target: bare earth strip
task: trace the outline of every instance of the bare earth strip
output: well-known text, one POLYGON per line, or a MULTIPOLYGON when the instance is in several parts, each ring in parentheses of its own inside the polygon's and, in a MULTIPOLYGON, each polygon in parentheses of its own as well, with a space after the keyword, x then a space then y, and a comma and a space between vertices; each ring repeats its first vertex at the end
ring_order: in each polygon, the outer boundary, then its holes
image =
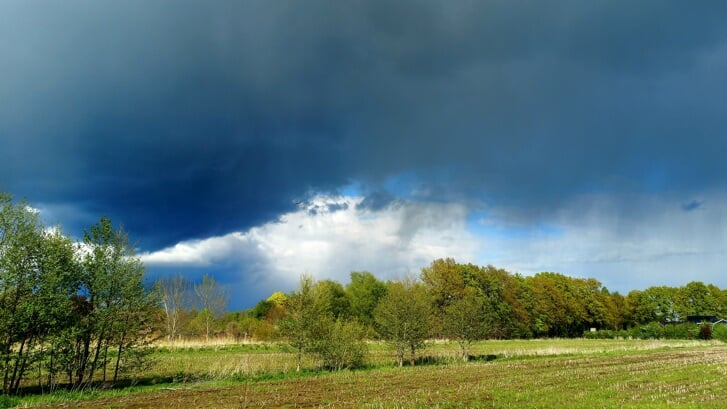
POLYGON ((544 356, 470 363, 382 369, 327 374, 306 378, 245 383, 214 389, 204 389, 204 383, 194 387, 155 391, 99 400, 82 401, 47 407, 112 408, 316 408, 324 407, 351 408, 541 408, 567 407, 572 408, 619 407, 661 408, 666 407, 723 408, 727 403, 727 345, 712 345, 707 347, 558 356, 544 356))

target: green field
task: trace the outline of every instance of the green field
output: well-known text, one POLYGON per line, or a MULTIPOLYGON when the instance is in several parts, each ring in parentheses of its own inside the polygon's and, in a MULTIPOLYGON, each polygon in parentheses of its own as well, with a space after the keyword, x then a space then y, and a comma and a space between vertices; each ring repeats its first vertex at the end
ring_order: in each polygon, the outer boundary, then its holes
POLYGON ((474 407, 511 408, 677 407, 712 408, 724 407, 727 402, 727 345, 721 342, 679 341, 595 340, 577 340, 488 341, 473 345, 474 360, 467 363, 457 361, 457 345, 452 343, 432 343, 423 354, 428 357, 415 367, 394 368, 392 354, 382 344, 372 344, 369 369, 334 373, 314 371, 314 362, 307 362, 308 370, 301 374, 294 373, 294 356, 281 345, 263 344, 204 347, 163 347, 154 352, 154 365, 139 378, 140 385, 121 389, 89 391, 83 395, 67 393, 19 398, 15 403, 21 407, 138 408, 283 408, 348 407, 373 408, 461 408, 474 407))

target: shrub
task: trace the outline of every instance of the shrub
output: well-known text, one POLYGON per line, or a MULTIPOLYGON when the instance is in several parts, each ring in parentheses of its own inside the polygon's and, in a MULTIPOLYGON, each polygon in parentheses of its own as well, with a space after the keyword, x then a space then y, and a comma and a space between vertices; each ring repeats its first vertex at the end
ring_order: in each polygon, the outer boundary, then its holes
POLYGON ((723 342, 727 342, 727 325, 723 324, 716 324, 712 329, 712 335, 713 339, 717 339, 723 341, 723 342))
POLYGON ((365 328, 356 321, 347 322, 340 318, 335 321, 331 321, 323 325, 321 336, 315 343, 313 351, 320 359, 324 368, 332 370, 339 370, 363 367, 368 350, 364 340, 365 328))
POLYGON ((682 323, 680 324, 668 325, 664 327, 664 338, 671 339, 694 339, 698 331, 698 327, 694 324, 688 323, 682 323))

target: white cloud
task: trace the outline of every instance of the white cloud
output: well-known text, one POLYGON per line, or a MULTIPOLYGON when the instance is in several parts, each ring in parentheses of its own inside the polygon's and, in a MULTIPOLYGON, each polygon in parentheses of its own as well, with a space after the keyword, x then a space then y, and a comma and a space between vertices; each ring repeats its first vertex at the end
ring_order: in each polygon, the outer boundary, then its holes
POLYGON ((234 255, 234 249, 248 245, 249 239, 240 233, 236 232, 227 235, 198 240, 186 241, 158 251, 149 253, 142 253, 141 258, 146 264, 153 265, 203 266, 209 266, 214 262, 234 255))
POLYGON ((463 260, 472 260, 477 251, 477 242, 467 228, 466 221, 468 209, 458 204, 407 202, 396 202, 381 210, 373 211, 357 205, 363 200, 359 197, 338 197, 318 196, 295 212, 284 214, 278 220, 243 232, 236 232, 217 237, 179 243, 172 247, 141 255, 142 260, 149 266, 205 267, 220 263, 238 263, 241 275, 256 277, 257 284, 263 281, 283 287, 296 283, 301 273, 308 272, 319 278, 331 278, 346 283, 350 272, 356 270, 370 270, 383 279, 400 276, 408 272, 415 272, 438 257, 453 257, 463 260))

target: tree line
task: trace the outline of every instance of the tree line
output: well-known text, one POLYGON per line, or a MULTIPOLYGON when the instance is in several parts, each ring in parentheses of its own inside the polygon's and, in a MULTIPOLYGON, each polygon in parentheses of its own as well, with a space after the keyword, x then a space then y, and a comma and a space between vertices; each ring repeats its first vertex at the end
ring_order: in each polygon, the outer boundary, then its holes
MULTIPOLYGON (((288 340, 300 357, 306 352, 316 355, 328 366, 342 366, 327 359, 325 351, 335 349, 329 343, 345 335, 360 334, 359 339, 389 340, 396 351, 397 362, 402 365, 406 356, 411 364, 426 339, 441 338, 456 340, 461 347, 462 359, 468 359, 470 344, 476 340, 547 337, 583 337, 686 338, 699 336, 699 327, 685 322, 688 316, 701 315, 727 317, 727 292, 714 285, 695 281, 680 287, 659 286, 630 292, 626 295, 610 291, 596 279, 570 277, 559 273, 547 272, 525 276, 494 267, 459 263, 452 259, 438 259, 423 269, 419 275, 401 280, 381 281, 371 272, 352 272, 346 285, 330 279, 317 281, 304 274, 297 290, 288 293, 276 292, 247 311, 207 314, 204 310, 179 311, 186 319, 167 313, 167 334, 173 337, 179 335, 208 337, 218 335, 258 341, 288 340), (200 331, 199 316, 214 318, 205 331, 200 331)), ((172 283, 185 282, 183 276, 161 281, 160 288, 175 287, 172 283)), ((351 356, 359 356, 360 348, 349 346, 351 356)))
MULTIPOLYGON (((452 259, 438 259, 423 269, 419 275, 402 280, 381 281, 372 273, 364 271, 350 273, 350 281, 344 285, 334 280, 312 281, 317 304, 333 318, 358 322, 368 338, 382 338, 373 313, 388 293, 403 293, 402 286, 427 301, 432 319, 428 326, 428 337, 468 340, 549 337, 581 337, 592 328, 598 329, 598 335, 644 336, 638 330, 649 323, 663 325, 684 323, 688 316, 701 315, 727 317, 727 292, 714 285, 695 281, 680 287, 656 286, 641 290, 634 290, 625 295, 610 291, 596 279, 571 277, 553 272, 546 272, 525 276, 494 267, 459 263, 452 259)), ((291 302, 301 289, 288 293, 276 292, 246 311, 227 312, 223 301, 209 307, 199 303, 186 309, 180 306, 195 304, 182 299, 193 299, 196 285, 181 276, 163 279, 158 284, 162 291, 163 306, 166 313, 166 334, 170 340, 182 337, 210 337, 221 336, 260 341, 284 339, 281 323, 291 312, 291 302)), ((218 293, 230 294, 210 277, 205 277, 218 293)), ((228 300, 223 296, 217 296, 222 301, 228 300)))
POLYGON ((682 287, 653 287, 642 291, 635 290, 624 296, 616 292, 611 292, 595 279, 576 278, 550 272, 524 276, 493 267, 458 263, 452 259, 438 259, 423 269, 418 277, 382 282, 369 272, 353 272, 346 287, 333 280, 314 281, 310 276, 303 276, 298 289, 288 294, 277 293, 256 305, 249 314, 276 326, 276 336, 287 340, 296 349, 299 359, 306 352, 318 357, 323 366, 333 368, 358 365, 361 361, 362 340, 367 339, 381 339, 390 343, 395 352, 398 365, 408 362, 413 365, 418 353, 428 339, 439 338, 454 340, 460 345, 462 360, 469 360, 469 348, 473 341, 485 339, 552 337, 614 336, 645 338, 675 337, 686 338, 706 337, 696 324, 684 323, 688 315, 710 315, 725 317, 727 310, 727 291, 699 282, 691 282, 682 287), (349 351, 348 362, 345 355, 332 359, 330 351, 340 350, 349 351))

